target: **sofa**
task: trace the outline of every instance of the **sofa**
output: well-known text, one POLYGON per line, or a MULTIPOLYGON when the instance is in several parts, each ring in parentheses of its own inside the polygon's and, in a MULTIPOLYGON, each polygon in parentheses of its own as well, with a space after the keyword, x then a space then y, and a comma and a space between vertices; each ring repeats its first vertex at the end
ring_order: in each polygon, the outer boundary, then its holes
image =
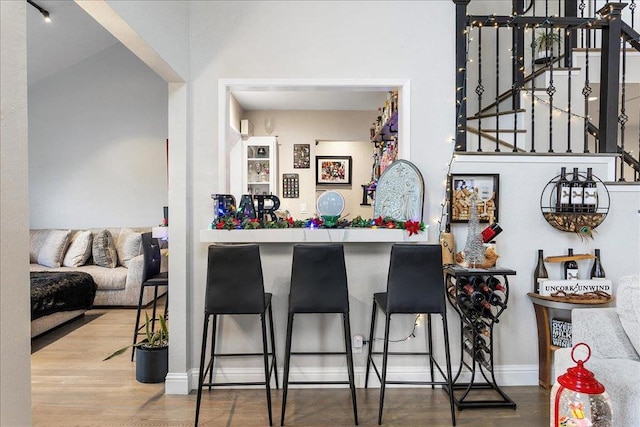
MULTIPOLYGON (((584 364, 585 368, 593 372, 597 380, 603 384, 610 397, 612 405, 613 427, 637 427, 640 422, 640 274, 620 277, 615 293, 616 301, 616 308, 602 308, 576 309, 572 310, 572 345, 583 342, 591 347, 591 358, 584 364)), ((564 348, 556 350, 554 362, 555 377, 564 374, 568 368, 575 365, 571 358, 571 348, 564 348)), ((576 349, 575 355, 577 359, 585 359, 586 349, 582 346, 576 349)))
MULTIPOLYGON (((85 230, 43 229, 30 229, 30 272, 54 271, 58 272, 73 271, 85 272, 92 276, 97 286, 94 302, 94 306, 114 306, 137 307, 143 276, 144 263, 141 246, 141 233, 151 231, 150 227, 140 227, 130 228, 121 227, 117 228, 96 228, 85 230)), ((145 289, 143 304, 148 304, 153 298, 153 288, 145 289)), ((167 249, 162 249, 161 271, 167 271, 167 249)))

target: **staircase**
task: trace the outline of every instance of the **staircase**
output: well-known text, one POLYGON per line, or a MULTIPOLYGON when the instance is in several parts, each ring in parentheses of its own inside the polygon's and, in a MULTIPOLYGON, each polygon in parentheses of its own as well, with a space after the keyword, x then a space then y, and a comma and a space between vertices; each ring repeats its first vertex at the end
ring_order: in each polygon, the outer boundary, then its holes
MULTIPOLYGON (((595 18, 576 17, 577 12, 585 13, 577 1, 565 0, 565 9, 572 4, 575 8, 573 16, 535 16, 524 8, 524 0, 514 0, 512 15, 467 15, 468 0, 454 0, 457 9, 458 131, 455 150, 469 152, 570 154, 607 153, 618 156, 617 181, 640 182, 640 166, 638 154, 640 150, 640 35, 621 18, 625 3, 606 3, 595 18), (534 37, 543 33, 558 34, 558 43, 550 49, 552 59, 542 60, 537 57, 534 37)), ((528 4, 545 4, 547 12, 549 1, 528 4)), ((635 6, 629 15, 634 20, 635 6)))

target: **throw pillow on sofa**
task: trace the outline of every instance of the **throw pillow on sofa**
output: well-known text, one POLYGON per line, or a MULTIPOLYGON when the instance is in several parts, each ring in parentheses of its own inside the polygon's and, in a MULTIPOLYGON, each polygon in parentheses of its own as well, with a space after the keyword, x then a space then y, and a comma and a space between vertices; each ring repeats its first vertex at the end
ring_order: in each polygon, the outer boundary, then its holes
POLYGON ((92 250, 93 260, 94 264, 100 266, 108 268, 115 268, 117 265, 117 253, 113 237, 109 230, 102 230, 95 234, 93 239, 92 250))
POLYGON ((30 229, 30 263, 38 263, 38 255, 46 239, 51 231, 50 229, 30 229))
POLYGON ((68 246, 71 230, 51 230, 38 253, 37 262, 39 264, 47 267, 56 268, 60 267, 66 250, 68 246))
POLYGON ((92 254, 92 243, 93 237, 90 230, 78 231, 71 237, 71 242, 64 257, 63 266, 68 267, 78 267, 84 265, 92 254))
POLYGON ((128 228, 123 228, 119 234, 116 244, 116 247, 119 263, 128 268, 132 258, 136 257, 142 253, 142 245, 141 234, 140 232, 136 232, 128 228))

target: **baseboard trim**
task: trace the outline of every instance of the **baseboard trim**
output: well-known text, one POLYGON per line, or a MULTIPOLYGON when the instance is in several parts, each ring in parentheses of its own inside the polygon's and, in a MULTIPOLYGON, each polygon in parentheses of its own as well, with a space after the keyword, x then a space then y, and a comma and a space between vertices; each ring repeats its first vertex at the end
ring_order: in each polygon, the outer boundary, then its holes
MULTIPOLYGON (((538 386, 538 365, 502 365, 495 368, 495 377, 499 386, 538 386)), ((290 381, 347 381, 347 376, 346 368, 309 368, 299 369, 291 368, 290 373, 290 381)), ((188 395, 190 390, 197 389, 198 383, 198 369, 193 369, 186 373, 168 373, 165 384, 165 394, 188 395)), ((255 382, 262 381, 264 377, 264 370, 260 368, 228 368, 223 370, 216 370, 215 377, 219 382, 255 382)), ((389 367, 387 375, 388 379, 400 381, 427 381, 428 376, 423 365, 414 367, 389 367)), ((366 367, 357 367, 355 371, 355 382, 357 388, 364 388, 366 367)), ((347 385, 291 385, 291 388, 347 388, 347 385)), ((370 375, 368 387, 379 388, 379 382, 372 368, 370 375)), ((469 382, 472 374, 465 368, 459 377, 458 382, 469 382)), ((280 383, 282 383, 283 370, 280 366, 278 370, 280 383)), ((387 387, 415 387, 417 386, 390 385, 387 387)), ((453 370, 453 376, 457 374, 457 365, 453 370)), ((442 380, 439 375, 435 375, 437 380, 442 380)), ((476 379, 482 376, 477 372, 476 379)), ((250 386, 254 388, 259 388, 262 386, 250 386)))
MULTIPOLYGON (((165 394, 172 395, 188 395, 190 391, 193 387, 190 387, 191 382, 190 379, 190 373, 168 373, 165 382, 165 394)), ((197 380, 197 374, 196 377, 197 380)))

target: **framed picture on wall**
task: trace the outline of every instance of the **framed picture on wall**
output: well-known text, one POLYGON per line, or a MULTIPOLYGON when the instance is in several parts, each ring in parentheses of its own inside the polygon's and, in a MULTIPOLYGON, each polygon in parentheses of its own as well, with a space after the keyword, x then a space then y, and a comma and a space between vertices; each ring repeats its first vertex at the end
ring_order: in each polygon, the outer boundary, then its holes
POLYGON ((474 193, 477 196, 476 205, 479 221, 487 223, 498 222, 499 204, 499 174, 451 174, 449 184, 449 214, 451 223, 464 223, 469 221, 471 212, 471 197, 474 193))
POLYGON ((310 168, 310 144, 294 144, 293 153, 293 167, 297 169, 303 168, 307 169, 310 168))
POLYGON ((352 180, 352 156, 316 156, 316 185, 350 185, 352 180))

